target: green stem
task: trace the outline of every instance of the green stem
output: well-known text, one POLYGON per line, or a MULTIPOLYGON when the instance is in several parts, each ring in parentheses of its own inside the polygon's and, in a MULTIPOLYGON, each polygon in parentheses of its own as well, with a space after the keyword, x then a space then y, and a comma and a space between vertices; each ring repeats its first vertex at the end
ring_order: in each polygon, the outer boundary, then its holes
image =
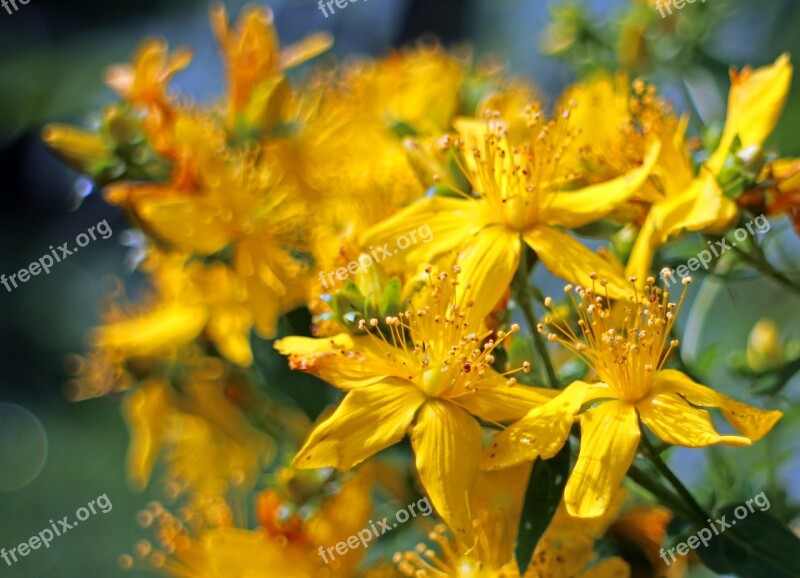
POLYGON ((754 248, 753 252, 747 251, 738 246, 733 246, 732 250, 743 258, 747 262, 753 266, 762 273, 771 278, 786 288, 800 295, 800 287, 787 277, 770 263, 767 260, 765 256, 758 246, 753 243, 754 248))
POLYGON ((668 465, 664 462, 647 437, 646 432, 642 431, 641 440, 647 456, 657 469, 672 486, 693 515, 691 517, 696 519, 698 522, 705 523, 710 516, 708 512, 700 505, 690 492, 670 469, 668 465))
POLYGON ((537 319, 531 304, 531 297, 528 282, 530 271, 527 260, 527 249, 523 247, 520 257, 520 262, 514 286, 516 301, 525 318, 532 336, 535 349, 544 367, 549 385, 552 389, 560 389, 561 385, 549 356, 546 345, 537 329, 537 319))
POLYGON ((689 519, 693 517, 687 509, 680 498, 665 488, 658 481, 654 479, 646 472, 635 465, 631 465, 626 475, 637 484, 649 492, 660 501, 663 505, 689 519))

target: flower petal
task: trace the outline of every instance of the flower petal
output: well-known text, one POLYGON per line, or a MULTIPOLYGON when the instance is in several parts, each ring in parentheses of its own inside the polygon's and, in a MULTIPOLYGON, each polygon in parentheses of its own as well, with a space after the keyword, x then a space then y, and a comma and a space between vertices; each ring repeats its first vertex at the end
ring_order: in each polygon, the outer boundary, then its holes
MULTIPOLYGON (((251 531, 234 528, 221 527, 204 530, 200 539, 200 548, 190 550, 197 559, 192 561, 192 566, 202 567, 202 570, 190 570, 194 575, 251 577, 280 576, 284 578, 303 578, 314 575, 318 568, 307 555, 305 550, 292 543, 284 545, 274 539, 270 539, 264 531, 251 531)), ((178 565, 176 572, 184 572, 178 565)))
POLYGON ((474 390, 449 399, 465 409, 470 413, 486 421, 495 422, 518 420, 522 418, 532 409, 546 403, 558 395, 559 391, 547 388, 530 387, 522 385, 508 386, 506 377, 497 375, 490 378, 476 382, 474 390))
MULTIPOLYGON (((367 336, 354 336, 343 333, 331 337, 315 338, 292 336, 277 340, 274 346, 281 354, 288 355, 291 368, 313 374, 334 386, 345 391, 357 388, 373 385, 389 377, 408 378, 413 376, 401 375, 397 373, 397 364, 387 362, 384 352, 374 339, 367 336)), ((393 355, 402 357, 402 351, 393 348, 393 355)), ((413 366, 409 359, 409 367, 413 366)))
POLYGON ((422 483, 438 513, 460 540, 471 547, 473 532, 472 528, 471 497, 478 470, 478 463, 482 439, 480 425, 461 408, 447 401, 431 399, 422 407, 411 434, 411 441, 415 452, 417 469, 422 483))
POLYGON ((565 488, 565 502, 570 515, 582 518, 590 518, 601 516, 609 506, 635 456, 640 436, 639 424, 634 406, 622 401, 612 400, 584 413, 581 419, 581 445, 578 459, 565 488))
POLYGON ((260 232, 242 239, 238 242, 234 259, 234 269, 246 285, 256 329, 260 335, 266 339, 274 338, 277 331, 277 321, 281 311, 287 311, 305 302, 307 289, 303 266, 297 261, 266 232, 260 232))
POLYGON ((318 32, 282 49, 280 53, 279 63, 279 67, 283 69, 294 67, 323 53, 333 46, 333 37, 329 33, 323 32, 318 32))
POLYGON ((657 248, 664 244, 671 238, 685 231, 724 231, 738 213, 735 203, 724 196, 714 176, 709 172, 704 170, 701 175, 692 181, 690 187, 679 193, 671 195, 651 206, 646 219, 638 235, 626 268, 626 275, 635 275, 640 279, 645 279, 651 272, 653 254, 657 248))
POLYGON ((586 285, 589 281, 590 272, 596 272, 599 278, 608 280, 607 288, 610 297, 617 299, 628 299, 632 291, 630 283, 623 277, 623 271, 567 234, 548 227, 539 226, 524 232, 524 238, 528 245, 532 248, 551 273, 571 283, 586 285))
POLYGON ((462 273, 457 290, 458 302, 463 303, 466 289, 469 284, 468 299, 475 304, 470 309, 467 321, 472 327, 480 327, 481 322, 494 308, 501 299, 509 286, 519 264, 519 257, 521 242, 518 234, 502 226, 493 226, 481 230, 458 257, 458 263, 461 267, 462 273))
POLYGON ((792 67, 790 63, 789 55, 784 53, 771 65, 760 68, 754 71, 746 70, 740 73, 732 73, 732 85, 729 93, 728 108, 724 130, 717 149, 706 164, 715 175, 721 170, 734 140, 738 136, 744 148, 751 146, 761 146, 777 123, 787 97, 792 75, 792 67))
POLYGON ((228 211, 216 203, 200 199, 186 197, 180 198, 163 196, 141 196, 134 199, 133 209, 138 218, 150 232, 160 239, 181 248, 205 255, 216 253, 233 241, 234 233, 230 224, 220 217, 228 211))
POLYGON ((783 415, 782 411, 772 410, 762 410, 734 400, 705 386, 696 383, 683 373, 676 370, 661 370, 654 376, 653 387, 655 394, 666 393, 670 392, 679 394, 691 404, 704 407, 715 407, 720 409, 725 418, 741 433, 752 441, 757 441, 766 435, 783 415))
POLYGON ((656 140, 650 146, 640 167, 618 177, 574 191, 551 193, 544 202, 545 206, 541 215, 542 221, 554 225, 572 228, 579 227, 603 218, 632 196, 644 183, 650 174, 659 156, 660 145, 656 140))
POLYGON ((342 470, 348 470, 377 452, 398 442, 403 438, 417 411, 425 401, 425 396, 415 387, 399 380, 388 380, 382 383, 350 391, 332 415, 317 425, 295 457, 293 463, 298 468, 334 467, 342 470))
POLYGON ((429 240, 413 244, 406 250, 398 251, 396 259, 391 257, 382 262, 384 267, 391 270, 433 261, 438 257, 462 246, 466 239, 479 232, 486 224, 487 207, 484 201, 438 197, 433 197, 424 199, 410 205, 386 220, 372 227, 363 233, 360 239, 362 247, 373 245, 376 249, 385 245, 391 252, 399 237, 404 236, 413 230, 428 227, 429 240))
POLYGON ((157 307, 138 316, 127 318, 101 325, 93 330, 90 340, 94 347, 108 350, 121 357, 156 356, 171 352, 194 339, 203 329, 208 319, 208 313, 205 308, 184 303, 169 303, 157 307))
POLYGON ((678 395, 662 393, 648 398, 638 403, 637 407, 641 420, 654 434, 664 441, 670 444, 696 448, 722 443, 737 446, 751 445, 749 438, 738 436, 722 436, 715 429, 708 412, 692 407, 678 395))
POLYGON ((546 404, 532 410, 523 418, 496 436, 485 450, 481 462, 481 468, 490 470, 506 467, 538 458, 549 459, 559 451, 566 441, 575 416, 585 402, 595 399, 615 397, 613 391, 604 384, 590 384, 576 380, 546 404))
POLYGON ((130 440, 126 461, 127 474, 131 483, 137 491, 142 491, 147 487, 164 438, 168 431, 167 421, 173 407, 172 390, 166 380, 150 379, 139 387, 126 393, 122 403, 122 413, 127 423, 130 433, 130 440))

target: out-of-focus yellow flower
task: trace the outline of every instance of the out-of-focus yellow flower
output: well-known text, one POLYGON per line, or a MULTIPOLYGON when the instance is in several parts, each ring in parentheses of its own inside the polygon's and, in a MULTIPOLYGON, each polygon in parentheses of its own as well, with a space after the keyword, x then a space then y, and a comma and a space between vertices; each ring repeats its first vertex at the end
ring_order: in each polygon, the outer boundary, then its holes
POLYGON ((179 50, 171 54, 165 41, 152 39, 143 43, 135 55, 131 65, 125 64, 110 67, 106 75, 106 81, 110 86, 133 106, 146 112, 144 124, 156 150, 162 151, 168 148, 171 141, 170 131, 176 115, 173 99, 167 93, 167 86, 173 76, 190 64, 192 53, 187 50, 179 50))
MULTIPOLYGON (((450 55, 437 45, 398 51, 378 61, 348 64, 340 80, 323 79, 313 88, 320 93, 319 109, 310 116, 292 149, 293 157, 288 163, 307 186, 307 195, 319 209, 311 246, 316 268, 324 275, 334 272, 370 252, 371 247, 359 245, 358 238, 361 232, 394 214, 397 210, 423 194, 425 189, 416 174, 409 150, 415 147, 409 137, 426 139, 448 130, 460 106, 459 90, 467 74, 468 62, 450 55)), ((318 296, 343 288, 343 283, 335 279, 327 282, 313 283, 310 288, 309 306, 317 316, 330 310, 318 296)), ((319 336, 329 330, 324 322, 316 328, 319 336)), ((405 279, 405 271, 390 270, 390 273, 405 279)), ((382 269, 377 264, 368 276, 382 269)))
POLYGON ((667 530, 670 523, 673 519, 673 513, 669 510, 660 506, 635 506, 625 510, 616 522, 610 527, 609 532, 616 540, 622 544, 621 548, 632 548, 644 554, 644 558, 638 565, 639 559, 632 563, 632 576, 640 575, 635 571, 649 564, 651 568, 661 568, 660 573, 655 574, 659 578, 686 578, 690 558, 681 556, 667 567, 664 567, 664 561, 661 556, 662 548, 667 538, 667 530))
POLYGON ((399 122, 418 135, 430 135, 448 130, 453 119, 458 111, 460 86, 466 74, 469 63, 446 52, 437 45, 397 51, 376 62, 361 62, 346 71, 342 83, 366 105, 366 110, 358 111, 382 123, 387 127, 396 129, 399 122))
POLYGON ((253 358, 248 337, 254 318, 248 306, 246 290, 238 276, 222 262, 206 265, 196 261, 186 265, 186 256, 150 253, 142 268, 151 275, 154 293, 141 304, 128 306, 114 302, 121 290, 119 286, 103 316, 103 322, 92 330, 90 341, 93 351, 86 362, 80 365, 71 398, 83 399, 126 389, 134 379, 128 375, 141 372, 154 363, 175 361, 189 344, 202 336, 208 339, 227 360, 240 366, 250 366, 253 358))
POLYGON ((228 359, 240 365, 248 365, 253 361, 247 338, 253 317, 246 308, 243 287, 237 286, 238 278, 223 264, 204 265, 197 263, 183 266, 180 259, 164 259, 169 261, 156 270, 159 303, 142 314, 110 321, 96 328, 92 342, 95 347, 112 351, 121 358, 163 356, 196 338, 204 328, 209 337, 228 359))
POLYGON ((631 575, 628 565, 619 557, 598 560, 593 546, 618 516, 625 494, 620 491, 604 515, 592 520, 577 519, 570 516, 562 502, 535 550, 529 567, 523 576, 511 556, 529 468, 517 467, 503 472, 481 472, 478 477, 480 489, 476 489, 475 511, 481 515, 475 522, 478 539, 475 547, 468 547, 458 542, 452 543, 445 537, 444 526, 429 535, 438 544, 441 554, 420 547, 416 551, 395 554, 395 560, 402 575, 412 578, 627 578, 631 575), (498 496, 502 496, 503 502, 498 503, 498 496))
MULTIPOLYGON (((246 530, 231 525, 230 514, 217 521, 218 525, 198 524, 198 515, 191 511, 184 514, 189 520, 181 519, 168 512, 158 504, 154 504, 140 516, 148 521, 155 519, 158 542, 155 548, 148 540, 137 544, 135 557, 126 555, 119 558, 122 568, 129 569, 139 566, 158 570, 168 576, 179 578, 271 578, 275 576, 290 578, 312 578, 319 575, 319 566, 306 546, 273 538, 259 530, 246 530)), ((225 506, 221 504, 220 509, 225 510, 225 506)))
POLYGON ((117 65, 110 68, 107 73, 106 82, 131 104, 167 110, 169 99, 166 93, 167 85, 174 74, 188 66, 191 60, 191 52, 187 50, 180 50, 170 55, 166 42, 153 39, 143 43, 134 57, 132 65, 117 65))
MULTIPOLYGON (((194 499, 224 495, 228 483, 249 488, 270 456, 273 444, 264 434, 250 427, 241 411, 225 395, 225 381, 222 375, 209 375, 209 371, 194 369, 184 382, 182 391, 177 393, 165 379, 152 379, 126 395, 123 411, 131 433, 127 464, 130 483, 138 490, 144 489, 148 483, 158 457, 162 454, 167 465, 167 479, 173 484, 176 492, 190 491, 194 499)), ((211 359, 206 364, 214 365, 211 359)))
POLYGON ((472 415, 491 422, 511 420, 552 397, 555 391, 520 386, 492 369, 494 349, 510 335, 504 332, 483 344, 491 333, 483 330, 480 321, 487 312, 456 304, 455 298, 458 271, 456 266, 453 277, 441 272, 423 292, 410 300, 409 310, 387 321, 388 329, 382 330, 377 319, 361 320, 362 336, 341 335, 318 339, 291 337, 278 341, 275 348, 289 356, 293 368, 313 373, 348 393, 332 415, 318 424, 293 461, 301 468, 332 467, 348 470, 377 452, 400 441, 409 429, 418 473, 437 511, 459 537, 470 543, 472 536, 470 495, 477 471, 482 429, 472 415))
POLYGON ((765 166, 762 174, 759 179, 759 185, 755 190, 747 191, 737 199, 737 205, 755 214, 777 215, 786 214, 792 222, 796 234, 800 236, 800 159, 781 158, 769 163, 765 166))
POLYGON ((302 303, 305 299, 304 267, 293 253, 302 249, 305 210, 291 183, 284 181, 278 168, 256 154, 233 154, 225 161, 220 157, 212 158, 205 164, 201 156, 196 165, 197 190, 193 194, 177 191, 170 185, 133 185, 134 192, 119 193, 120 188, 130 189, 127 185, 116 185, 108 195, 121 195, 147 232, 173 249, 211 257, 226 250, 228 255, 217 256, 228 262, 246 288, 248 305, 259 333, 266 338, 274 336, 277 319, 281 313, 302 303))
POLYGON ((560 110, 554 120, 548 121, 537 107, 531 107, 526 125, 507 124, 502 118, 492 116, 488 120, 460 119, 456 124, 459 133, 454 142, 465 173, 471 184, 474 195, 463 192, 461 198, 431 197, 413 204, 363 234, 361 245, 390 243, 412 228, 428 225, 433 233, 433 242, 411 247, 401 255, 406 266, 430 262, 452 251, 459 251, 458 260, 473 283, 475 301, 493 305, 499 301, 518 267, 520 251, 529 245, 552 273, 567 280, 578 280, 585 270, 593 270, 609 281, 608 289, 611 296, 622 297, 628 291, 621 272, 613 265, 555 227, 578 227, 598 220, 629 199, 646 179, 658 155, 658 143, 653 143, 642 166, 607 181, 577 188, 571 185, 575 176, 560 163, 572 143, 567 121, 571 110, 560 110))
POLYGON ((538 458, 549 459, 565 444, 575 417, 580 416, 582 434, 580 455, 565 489, 566 507, 571 515, 586 518, 600 516, 605 512, 635 456, 640 438, 639 420, 666 443, 696 448, 721 443, 736 446, 749 445, 765 436, 782 415, 781 411, 764 411, 733 400, 693 381, 680 371, 661 368, 678 341, 670 339, 670 333, 685 295, 685 288, 678 305, 669 301, 669 294, 655 286, 654 278, 649 278, 643 295, 637 293, 625 307, 624 327, 615 327, 609 304, 592 288, 576 288, 577 300, 568 289, 580 317, 578 333, 583 335, 582 339, 562 320, 550 321, 556 332, 548 335, 549 340, 561 343, 587 364, 601 380, 597 383, 573 382, 552 401, 529 412, 527 416, 498 435, 485 451, 482 466, 491 470, 538 458), (698 407, 717 407, 742 436, 720 435, 715 429, 708 413, 698 407), (584 404, 603 402, 583 412, 584 404))
MULTIPOLYGON (((280 50, 277 33, 274 27, 273 12, 267 7, 250 6, 240 15, 235 33, 230 30, 225 7, 218 5, 211 10, 211 23, 225 58, 229 85, 228 108, 228 127, 235 128, 238 115, 245 113, 249 124, 255 124, 269 114, 270 102, 279 92, 288 90, 286 86, 282 86, 284 70, 302 63, 326 51, 333 43, 332 37, 326 33, 315 34, 295 44, 280 50)), ((281 106, 279 102, 272 106, 281 106)))
MULTIPOLYGON (((336 495, 324 501, 317 513, 305 523, 305 530, 312 544, 318 546, 330 547, 340 542, 347 542, 348 538, 355 535, 366 526, 372 511, 372 501, 371 497, 373 474, 371 468, 362 468, 341 485, 341 489, 336 495)), ((365 548, 353 549, 342 556, 337 555, 330 563, 334 571, 342 575, 354 575, 356 567, 366 555, 365 548)), ((315 551, 315 557, 319 553, 315 551)))
POLYGON ((291 518, 297 521, 290 533, 275 526, 273 519, 282 517, 290 504, 282 504, 275 491, 270 490, 257 495, 259 527, 252 530, 244 529, 247 515, 236 515, 238 509, 220 498, 208 498, 180 509, 181 515, 177 517, 157 503, 151 503, 138 518, 145 526, 155 525, 157 545, 144 541, 137 544, 134 556, 125 555, 119 560, 126 570, 139 566, 154 568, 177 578, 328 578, 393 578, 397 575, 379 567, 362 572, 355 569, 366 553, 364 549, 354 549, 326 565, 319 555, 319 548, 332 546, 354 535, 367 525, 372 503, 370 495, 371 473, 363 470, 343 481, 336 492, 326 486, 325 494, 321 493, 322 486, 318 487, 320 502, 307 519, 291 518))

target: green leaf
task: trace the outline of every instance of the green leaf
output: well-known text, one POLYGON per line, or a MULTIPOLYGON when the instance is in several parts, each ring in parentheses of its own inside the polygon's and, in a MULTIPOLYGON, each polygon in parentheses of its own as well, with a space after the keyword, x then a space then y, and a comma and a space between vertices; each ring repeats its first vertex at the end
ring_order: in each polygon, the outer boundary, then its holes
POLYGON ((745 504, 738 504, 725 507, 719 512, 718 519, 725 515, 725 522, 732 526, 723 531, 715 521, 715 525, 720 531, 719 536, 714 536, 705 548, 702 544, 696 550, 704 564, 717 573, 728 573, 744 578, 800 578, 800 539, 779 521, 765 512, 758 510, 750 512, 745 504), (738 508, 747 510, 747 516, 738 520, 734 512, 738 508))
POLYGON ((533 466, 526 491, 515 548, 515 558, 519 567, 521 576, 525 574, 530 563, 537 545, 552 519, 561 501, 569 472, 570 458, 570 446, 567 442, 562 449, 550 460, 537 460, 533 466))
POLYGON ((388 126, 389 130, 393 132, 398 138, 415 137, 419 135, 416 129, 411 125, 406 122, 401 120, 397 120, 392 123, 388 126))
MULTIPOLYGON (((251 345, 254 357, 254 365, 265 381, 268 391, 274 395, 290 399, 313 420, 319 416, 329 403, 334 401, 334 389, 316 377, 298 370, 292 370, 289 366, 287 357, 279 353, 274 347, 276 339, 261 339, 254 330, 251 334, 251 345)), ((306 308, 298 308, 281 317, 278 326, 278 339, 289 335, 310 336, 311 315, 306 308)))
POLYGON ((398 313, 402 304, 402 287, 399 278, 395 277, 387 284, 381 297, 380 306, 380 314, 382 318, 388 315, 398 313))

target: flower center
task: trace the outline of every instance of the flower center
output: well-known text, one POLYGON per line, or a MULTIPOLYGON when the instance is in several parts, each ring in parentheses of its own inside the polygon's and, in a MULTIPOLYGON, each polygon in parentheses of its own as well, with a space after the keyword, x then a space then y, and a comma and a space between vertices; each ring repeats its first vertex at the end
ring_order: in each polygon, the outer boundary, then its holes
MULTIPOLYGON (((670 303, 667 288, 672 276, 666 269, 662 274, 664 289, 657 287, 653 276, 647 279, 643 294, 636 289, 636 277, 631 277, 632 293, 629 303, 616 305, 613 312, 607 293, 604 298, 597 294, 595 288, 596 274, 590 274, 592 288, 566 286, 565 290, 578 317, 575 329, 562 313, 557 313, 559 318, 556 322, 550 314, 538 328, 540 333, 545 333, 545 324, 556 330, 548 335, 548 340, 559 342, 580 357, 596 373, 600 380, 616 391, 620 398, 631 403, 637 402, 649 394, 654 374, 662 367, 673 348, 678 346, 678 340, 670 338, 671 330, 686 293, 686 288, 691 281, 689 277, 683 279, 684 289, 678 304, 670 303)), ((552 315, 557 312, 552 306, 552 299, 548 297, 545 302, 552 315)), ((607 280, 600 280, 600 285, 605 288, 607 280)))
MULTIPOLYGON (((405 375, 425 394, 434 397, 450 397, 477 390, 480 380, 491 374, 495 349, 520 328, 516 323, 507 331, 494 332, 480 327, 473 328, 468 321, 473 304, 469 299, 469 284, 462 300, 457 299, 456 290, 460 268, 454 265, 451 276, 443 271, 433 276, 429 267, 429 286, 409 301, 409 310, 385 318, 384 325, 376 318, 359 320, 358 327, 376 342, 387 362, 398 367, 398 375, 405 375)), ((500 375, 507 376, 518 371, 530 371, 530 365, 526 362, 521 368, 508 371, 500 375)))

